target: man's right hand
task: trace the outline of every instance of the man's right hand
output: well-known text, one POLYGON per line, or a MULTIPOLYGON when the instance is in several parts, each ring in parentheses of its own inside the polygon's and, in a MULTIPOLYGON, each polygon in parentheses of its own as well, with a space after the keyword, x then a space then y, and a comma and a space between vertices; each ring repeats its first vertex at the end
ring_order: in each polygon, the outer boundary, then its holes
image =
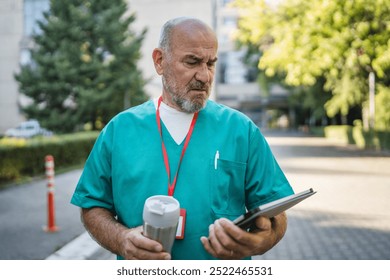
POLYGON ((170 260, 172 256, 168 253, 163 251, 163 246, 158 242, 154 240, 150 239, 146 237, 142 234, 142 226, 139 227, 123 231, 120 238, 121 242, 122 257, 129 260, 170 260))
POLYGON ((104 208, 96 207, 81 210, 83 224, 96 241, 103 247, 115 254, 119 255, 128 260, 167 260, 171 259, 171 255, 168 253, 163 251, 162 245, 157 241, 147 238, 142 234, 143 228, 142 226, 129 229, 117 221, 113 213, 104 208))

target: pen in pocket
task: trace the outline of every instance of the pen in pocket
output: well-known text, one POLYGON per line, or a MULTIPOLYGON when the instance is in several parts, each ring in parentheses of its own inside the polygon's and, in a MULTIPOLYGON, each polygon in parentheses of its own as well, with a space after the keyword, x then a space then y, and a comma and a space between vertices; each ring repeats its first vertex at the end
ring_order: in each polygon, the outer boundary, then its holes
POLYGON ((214 160, 214 165, 216 171, 218 167, 219 154, 219 151, 217 149, 214 160))

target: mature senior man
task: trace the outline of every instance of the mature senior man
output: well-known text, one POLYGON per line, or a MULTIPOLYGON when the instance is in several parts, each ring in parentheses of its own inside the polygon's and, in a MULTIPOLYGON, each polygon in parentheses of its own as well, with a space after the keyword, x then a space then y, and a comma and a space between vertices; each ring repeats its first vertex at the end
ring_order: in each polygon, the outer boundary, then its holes
POLYGON ((72 199, 72 203, 82 208, 82 219, 87 230, 101 245, 124 259, 241 259, 264 253, 273 247, 284 235, 287 225, 285 212, 273 218, 260 217, 256 219, 256 228, 246 232, 230 222, 248 209, 294 193, 292 189, 272 154, 271 150, 257 126, 246 116, 237 111, 209 100, 217 59, 217 38, 212 29, 200 20, 192 18, 176 18, 169 21, 163 26, 159 45, 153 52, 152 57, 156 71, 162 78, 162 96, 120 113, 109 122, 101 133, 88 159, 72 199), (148 197, 161 194, 174 196, 186 211, 186 220, 183 239, 176 240, 171 253, 165 252, 161 244, 144 236, 142 232, 142 214, 144 202, 148 197))

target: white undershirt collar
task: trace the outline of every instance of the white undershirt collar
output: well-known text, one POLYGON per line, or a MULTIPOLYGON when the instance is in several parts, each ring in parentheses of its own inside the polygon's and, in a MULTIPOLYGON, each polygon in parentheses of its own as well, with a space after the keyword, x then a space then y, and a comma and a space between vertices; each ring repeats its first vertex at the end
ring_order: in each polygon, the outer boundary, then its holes
MULTIPOLYGON (((185 138, 187 134, 194 114, 192 113, 187 113, 179 111, 167 105, 163 102, 161 102, 160 109, 160 117, 168 131, 171 136, 178 145, 182 143, 185 138)), ((158 98, 152 100, 157 110, 158 98)))

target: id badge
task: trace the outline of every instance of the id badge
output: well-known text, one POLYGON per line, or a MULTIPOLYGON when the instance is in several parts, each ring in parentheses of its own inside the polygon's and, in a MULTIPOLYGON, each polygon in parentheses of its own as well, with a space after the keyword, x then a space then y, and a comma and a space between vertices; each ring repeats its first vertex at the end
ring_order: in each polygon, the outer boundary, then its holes
POLYGON ((176 239, 180 239, 178 240, 184 239, 185 226, 186 218, 186 210, 182 208, 180 210, 180 215, 177 229, 176 234, 176 239))

